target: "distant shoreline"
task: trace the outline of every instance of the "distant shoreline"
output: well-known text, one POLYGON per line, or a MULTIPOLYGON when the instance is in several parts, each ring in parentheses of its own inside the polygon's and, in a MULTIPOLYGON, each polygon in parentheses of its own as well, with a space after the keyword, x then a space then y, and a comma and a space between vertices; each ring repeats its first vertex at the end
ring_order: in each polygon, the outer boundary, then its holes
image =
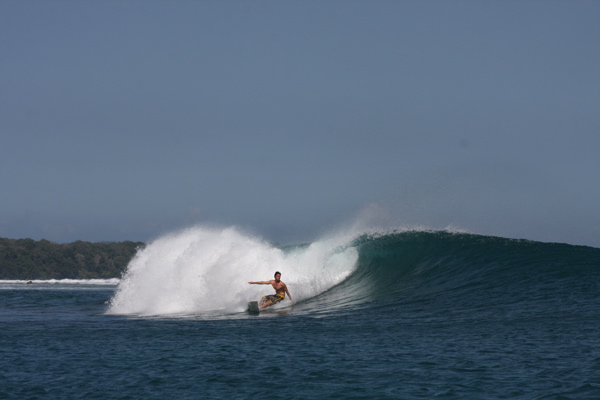
POLYGON ((29 280, 13 279, 0 279, 0 285, 83 285, 106 286, 114 286, 119 284, 120 280, 119 278, 110 278, 108 279, 53 279, 45 280, 33 279, 29 280))
POLYGON ((129 241, 96 243, 80 241, 66 244, 58 244, 44 239, 37 241, 30 239, 14 239, 0 238, 0 280, 9 280, 31 282, 43 280, 60 280, 69 279, 73 280, 110 279, 119 278, 131 260, 139 249, 144 247, 146 243, 129 241))

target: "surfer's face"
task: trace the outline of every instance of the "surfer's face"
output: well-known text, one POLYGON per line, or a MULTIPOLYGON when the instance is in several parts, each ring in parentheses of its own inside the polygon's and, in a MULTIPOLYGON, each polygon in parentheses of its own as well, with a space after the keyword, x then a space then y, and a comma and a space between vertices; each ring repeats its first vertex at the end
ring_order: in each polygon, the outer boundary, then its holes
POLYGON ((277 274, 276 276, 275 274, 275 281, 278 282, 280 281, 281 274, 277 274))

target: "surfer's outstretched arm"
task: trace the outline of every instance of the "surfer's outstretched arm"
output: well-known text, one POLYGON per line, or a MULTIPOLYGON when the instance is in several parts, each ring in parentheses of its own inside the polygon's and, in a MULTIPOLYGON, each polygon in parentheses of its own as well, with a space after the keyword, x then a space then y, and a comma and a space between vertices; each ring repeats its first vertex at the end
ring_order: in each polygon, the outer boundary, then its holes
POLYGON ((271 284, 271 281, 258 281, 256 282, 247 282, 250 284, 271 284))

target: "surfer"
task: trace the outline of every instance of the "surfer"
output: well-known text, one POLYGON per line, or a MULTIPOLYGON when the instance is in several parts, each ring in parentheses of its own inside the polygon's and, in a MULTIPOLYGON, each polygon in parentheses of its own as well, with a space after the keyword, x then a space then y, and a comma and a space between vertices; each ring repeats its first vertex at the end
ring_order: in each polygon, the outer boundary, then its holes
POLYGON ((275 295, 268 295, 263 297, 260 302, 259 305, 260 308, 265 308, 270 306, 284 299, 286 292, 289 298, 293 305, 292 297, 285 283, 280 280, 281 274, 280 272, 276 271, 274 275, 274 280, 267 281, 247 282, 250 284, 271 284, 276 291, 275 295))

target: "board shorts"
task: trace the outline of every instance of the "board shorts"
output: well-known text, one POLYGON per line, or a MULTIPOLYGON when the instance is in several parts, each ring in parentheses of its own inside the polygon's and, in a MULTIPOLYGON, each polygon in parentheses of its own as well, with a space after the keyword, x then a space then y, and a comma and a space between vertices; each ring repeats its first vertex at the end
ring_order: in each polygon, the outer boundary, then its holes
POLYGON ((283 295, 266 295, 265 298, 266 302, 271 301, 273 305, 274 304, 284 299, 286 297, 283 295))

